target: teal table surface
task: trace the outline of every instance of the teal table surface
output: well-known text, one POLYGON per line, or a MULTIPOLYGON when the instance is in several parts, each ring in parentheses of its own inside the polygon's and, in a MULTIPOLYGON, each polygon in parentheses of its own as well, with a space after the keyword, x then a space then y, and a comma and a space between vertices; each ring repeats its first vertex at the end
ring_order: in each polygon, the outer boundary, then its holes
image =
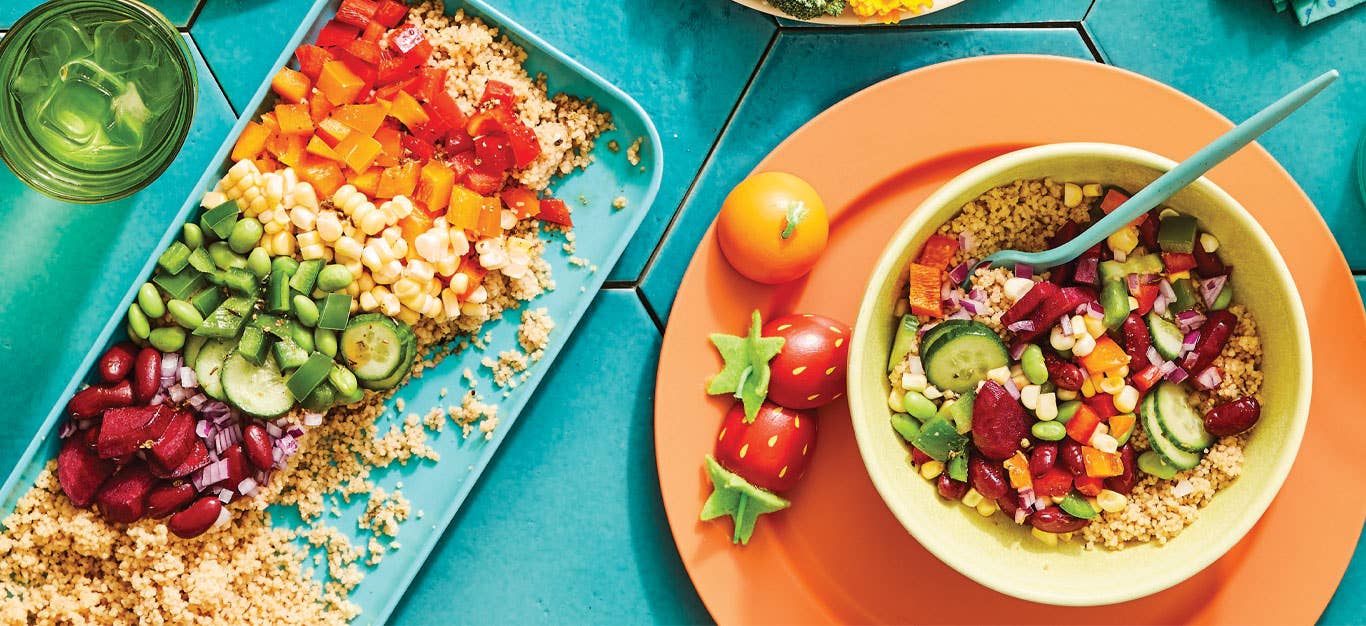
MULTIPOLYGON (((1134 70, 1172 85, 1239 120, 1293 85, 1332 66, 1344 74, 1336 86, 1263 138, 1262 143, 1300 183, 1334 233, 1366 298, 1366 212, 1351 175, 1356 143, 1366 127, 1366 6, 1303 29, 1262 0, 973 0, 903 26, 836 29, 776 20, 722 0, 490 0, 492 4, 634 96, 649 112, 660 131, 667 164, 659 197, 602 293, 395 614, 393 623, 696 623, 711 619, 688 580, 665 521, 654 464, 652 401, 662 329, 692 253, 728 190, 782 139, 824 108, 884 78, 941 61, 988 54, 1038 53, 1090 59, 1134 70)), ((168 173, 146 190, 112 206, 78 207, 42 199, 0 169, 0 468, 8 473, 89 345, 255 90, 310 3, 305 0, 153 0, 189 38, 200 70, 199 112, 186 147, 168 173), (51 322, 40 329, 19 324, 40 312, 51 322), (33 380, 32 371, 59 373, 50 380, 33 380)), ((1366 624, 1366 551, 1360 546, 1320 624, 1366 624)), ((0 29, 6 28, 36 1, 0 2, 0 29)))

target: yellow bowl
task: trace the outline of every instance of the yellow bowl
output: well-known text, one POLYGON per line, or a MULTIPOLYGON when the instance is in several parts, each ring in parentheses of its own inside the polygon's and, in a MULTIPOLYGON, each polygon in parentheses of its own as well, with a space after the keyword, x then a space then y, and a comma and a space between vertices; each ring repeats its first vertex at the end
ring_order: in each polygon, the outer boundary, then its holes
POLYGON ((1112 604, 1146 596, 1180 583, 1214 562, 1240 540, 1264 513, 1287 476, 1300 445, 1307 418, 1311 384, 1311 353, 1305 314, 1288 269, 1266 233, 1237 201, 1203 177, 1171 198, 1166 205, 1199 219, 1201 227, 1219 238, 1221 259, 1238 269, 1231 276, 1236 301, 1248 307, 1258 323, 1264 354, 1263 414, 1246 447, 1243 474, 1202 509, 1197 520, 1167 544, 1137 544, 1120 551, 1085 549, 1077 539, 1049 548, 999 513, 985 519, 969 507, 939 499, 932 484, 912 470, 908 451, 889 423, 887 362, 894 331, 893 309, 906 279, 906 267, 930 235, 959 212, 964 203, 997 186, 1019 179, 1051 178, 1061 182, 1100 182, 1136 191, 1175 165, 1173 161, 1133 147, 1093 143, 1068 143, 1024 149, 988 161, 955 178, 921 204, 895 234, 868 281, 852 337, 849 374, 849 404, 858 445, 870 477, 891 511, 921 544, 955 570, 996 591, 1035 602, 1069 606, 1112 604))

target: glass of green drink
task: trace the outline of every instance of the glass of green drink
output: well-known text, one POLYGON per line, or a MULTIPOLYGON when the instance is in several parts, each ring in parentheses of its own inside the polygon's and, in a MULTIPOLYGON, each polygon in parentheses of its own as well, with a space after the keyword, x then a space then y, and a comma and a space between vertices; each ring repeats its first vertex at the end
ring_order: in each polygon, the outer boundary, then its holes
POLYGON ((110 201, 130 195, 154 181, 174 159, 192 124, 197 92, 197 79, 190 51, 183 38, 161 13, 135 0, 52 0, 34 9, 18 21, 0 43, 0 156, 21 180, 43 194, 65 201, 89 203, 110 201))

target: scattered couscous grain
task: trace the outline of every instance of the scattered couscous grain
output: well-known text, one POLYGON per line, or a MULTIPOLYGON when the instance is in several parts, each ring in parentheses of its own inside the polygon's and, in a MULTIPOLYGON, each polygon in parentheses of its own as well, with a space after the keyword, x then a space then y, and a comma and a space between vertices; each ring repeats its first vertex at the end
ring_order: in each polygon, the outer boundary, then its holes
POLYGON ((628 205, 628 201, 626 197, 619 195, 613 199, 612 206, 614 210, 621 210, 625 209, 628 205))

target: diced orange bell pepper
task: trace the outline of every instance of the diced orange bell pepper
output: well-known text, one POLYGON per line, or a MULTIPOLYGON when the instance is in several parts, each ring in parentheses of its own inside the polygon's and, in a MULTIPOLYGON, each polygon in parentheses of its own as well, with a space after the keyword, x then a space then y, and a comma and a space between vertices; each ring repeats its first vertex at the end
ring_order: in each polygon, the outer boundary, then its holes
POLYGON ((310 138, 306 147, 306 151, 310 154, 333 160, 340 159, 336 152, 319 137, 315 135, 310 138))
POLYGON ((1089 406, 1082 404, 1078 408, 1074 415, 1066 424, 1066 429, 1069 436, 1077 442, 1084 444, 1088 443, 1101 421, 1099 415, 1089 406))
POLYGON ((931 236, 923 246, 917 263, 943 270, 947 269, 958 249, 959 242, 957 238, 937 233, 931 236))
POLYGON ((1118 440, 1122 440, 1127 435, 1131 434, 1136 422, 1136 415, 1129 413, 1115 415, 1111 417, 1108 422, 1109 434, 1118 440))
POLYGON ((341 159, 353 172, 362 173, 370 168, 381 151, 381 146, 375 139, 357 132, 352 132, 333 147, 341 159))
POLYGON ((572 219, 570 210, 567 205, 563 200, 556 198, 542 198, 540 201, 540 212, 537 217, 542 221, 549 222, 566 226, 573 226, 572 219))
POLYGON ((328 118, 328 117, 335 108, 328 99, 315 89, 314 90, 308 101, 310 118, 312 119, 315 125, 328 118))
POLYGON ((272 79, 272 90, 288 103, 302 103, 308 96, 312 87, 312 81, 301 72, 283 66, 272 79))
POLYGON ((310 183, 320 197, 331 197, 346 181, 343 173, 337 162, 310 155, 306 155, 299 167, 295 168, 299 179, 310 183))
POLYGON ((302 162, 306 153, 306 148, 309 137, 302 135, 281 135, 278 143, 280 150, 276 156, 279 161, 284 164, 291 167, 298 167, 302 162))
POLYGON ((280 166, 279 162, 274 159, 267 157, 255 159, 255 163, 258 171, 264 173, 277 171, 280 166))
POLYGON ((356 104, 337 107, 332 113, 330 118, 339 122, 356 131, 368 137, 372 137, 381 126, 387 113, 387 107, 379 103, 372 104, 356 104))
POLYGON ((1033 483, 1032 475, 1029 469, 1029 463, 1023 453, 1017 450, 1014 454, 1004 462, 1004 468, 1006 469, 1011 486, 1017 490, 1032 487, 1033 483))
POLYGON ((1106 453, 1090 446, 1083 446, 1082 451, 1086 474, 1094 478, 1102 478, 1120 475, 1123 471, 1122 459, 1118 453, 1106 453))
POLYGON ((238 161, 246 159, 256 159, 265 149, 266 142, 270 135, 270 130, 263 125, 255 122, 248 122, 235 144, 230 156, 233 161, 238 161))
POLYGON ((280 128, 280 133, 284 135, 311 135, 314 130, 314 125, 310 116, 308 106, 301 104, 280 104, 275 106, 274 112, 280 128))
POLYGON ((1084 475, 1073 477, 1073 482, 1077 491, 1087 496, 1093 497, 1098 496, 1105 487, 1103 478, 1084 475))
POLYGON ((295 56, 298 61, 301 73, 310 79, 316 81, 320 75, 323 65, 333 59, 333 55, 324 48, 314 45, 300 45, 295 52, 295 56))
POLYGON ((1141 392, 1146 392, 1156 385, 1158 381, 1163 377, 1158 366, 1150 364, 1148 366, 1131 376, 1131 383, 1141 392))
POLYGON ((397 165, 401 159, 403 154, 401 143, 401 132, 397 129, 385 126, 376 131, 374 138, 380 143, 382 152, 376 163, 385 167, 397 165))
POLYGON ((909 302, 913 313, 930 317, 939 317, 943 315, 942 308, 941 291, 943 270, 939 268, 915 263, 911 263, 909 269, 909 302))
POLYGON ((414 248, 414 243, 417 237, 431 229, 433 222, 433 217, 424 211, 411 211, 409 215, 399 221, 400 226, 403 238, 408 242, 410 250, 414 248))
POLYGON ((1082 365, 1093 374, 1109 373, 1129 364, 1130 357, 1114 340, 1107 336, 1102 336, 1095 341, 1096 347, 1087 355, 1079 358, 1082 365))
POLYGON ((427 162, 421 169, 419 180, 415 194, 415 199, 421 202, 429 213, 438 214, 445 211, 449 204, 455 179, 454 174, 450 167, 439 161, 433 160, 427 162))
POLYGON ((361 173, 352 176, 348 181, 359 191, 372 198, 376 197, 376 193, 379 182, 382 176, 383 168, 373 167, 361 173))
POLYGON ((334 105, 350 104, 357 100, 365 86, 365 82, 358 76, 342 60, 332 60, 324 63, 317 82, 318 89, 334 105))
POLYGON ((1106 192, 1101 200, 1100 207, 1103 212, 1107 214, 1116 209, 1129 199, 1129 196, 1114 188, 1109 188, 1106 192))
POLYGON ((431 118, 414 97, 406 92, 400 90, 394 96, 389 114, 410 128, 426 124, 431 118))
POLYGON ((540 211, 540 201, 534 192, 526 188, 513 186, 501 191, 500 197, 509 210, 515 211, 519 219, 536 216, 540 211))
POLYGON ((351 128, 332 118, 327 118, 317 124, 317 135, 330 145, 334 147, 342 140, 354 132, 351 128))
POLYGON ((476 257, 470 256, 463 258, 459 267, 455 274, 466 276, 466 286, 464 290, 456 294, 462 300, 467 297, 481 284, 483 279, 488 271, 480 265, 476 257))
POLYGON ((482 238, 493 238, 503 235, 503 230, 501 225, 502 211, 502 203, 499 199, 485 197, 479 215, 476 233, 482 238))
POLYGON ((452 189, 448 210, 446 214, 446 219, 451 228, 473 231, 477 229, 479 215, 483 205, 483 197, 461 185, 455 185, 452 189))
POLYGON ((400 195, 411 198, 414 194, 419 174, 419 164, 411 161, 386 168, 380 178, 376 196, 382 198, 392 198, 400 195))
POLYGON ((272 111, 261 114, 260 123, 268 129, 273 134, 279 134, 280 128, 276 120, 276 114, 272 111))

